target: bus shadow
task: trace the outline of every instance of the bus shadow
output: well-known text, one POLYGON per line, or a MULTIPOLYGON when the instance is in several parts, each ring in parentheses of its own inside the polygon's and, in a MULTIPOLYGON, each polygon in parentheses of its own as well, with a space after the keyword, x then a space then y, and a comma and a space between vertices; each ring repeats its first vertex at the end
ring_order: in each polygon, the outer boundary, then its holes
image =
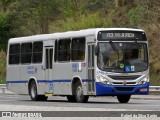
POLYGON ((70 103, 66 100, 52 100, 42 101, 38 101, 26 100, 17 100, 19 101, 32 102, 36 102, 34 103, 38 102, 37 103, 41 102, 45 103, 49 102, 47 103, 52 102, 57 102, 68 103, 66 102, 70 103))
MULTIPOLYGON (((145 104, 145 103, 138 103, 136 102, 136 103, 133 102, 128 102, 128 103, 120 103, 117 101, 117 102, 115 101, 115 102, 94 102, 94 101, 89 101, 89 102, 87 102, 86 104, 121 104, 121 105, 131 105, 131 104, 134 104, 135 105, 135 104, 145 104)), ((146 103, 147 104, 147 103, 146 103)))
POLYGON ((74 102, 70 102, 67 100, 51 100, 43 101, 39 101, 25 100, 16 100, 19 101, 32 102, 37 103, 35 102, 40 103, 40 102, 45 103, 53 103, 51 102, 55 103, 53 102, 57 103, 55 102, 59 103, 57 102, 62 103, 70 103, 75 104, 73 103, 78 104, 120 104, 117 102, 107 102, 93 101, 89 101, 86 103, 80 103, 74 102))
POLYGON ((149 103, 136 102, 138 101, 134 102, 136 101, 131 101, 135 99, 130 99, 132 100, 127 103, 120 103, 117 101, 116 100, 112 101, 107 101, 109 100, 104 101, 103 99, 103 101, 97 100, 99 101, 91 100, 90 100, 86 103, 82 103, 70 102, 66 99, 57 99, 59 98, 55 99, 49 99, 46 101, 33 101, 29 99, 31 98, 29 98, 26 100, 22 99, 24 100, 20 99, 22 100, 16 100, 19 101, 32 102, 37 103, 35 102, 40 103, 40 102, 43 103, 53 103, 51 102, 56 103, 66 103, 71 104, 69 103, 74 104, 100 104, 98 105, 103 104, 122 104, 120 105, 131 104, 129 105, 134 104, 134 105, 137 104, 147 104, 149 103))
POLYGON ((34 103, 32 102, 37 103, 61 103, 74 104, 91 104, 89 105, 94 104, 94 105, 98 104, 96 105, 107 104, 117 104, 126 105, 130 105, 135 104, 133 105, 138 104, 148 104, 146 103, 141 103, 139 102, 140 103, 135 102, 137 103, 133 102, 125 103, 119 103, 118 101, 110 102, 107 101, 107 102, 102 101, 104 102, 98 101, 88 101, 87 103, 83 103, 69 102, 66 100, 52 100, 42 101, 38 101, 24 100, 17 100, 20 101, 30 102, 34 103))

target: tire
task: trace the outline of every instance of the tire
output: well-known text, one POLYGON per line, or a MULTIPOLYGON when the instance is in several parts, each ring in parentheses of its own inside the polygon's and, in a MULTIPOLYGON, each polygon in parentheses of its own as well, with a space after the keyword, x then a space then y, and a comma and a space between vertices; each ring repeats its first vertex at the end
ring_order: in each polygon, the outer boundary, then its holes
POLYGON ((130 99, 131 95, 120 95, 118 96, 117 97, 118 101, 121 103, 128 103, 130 99))
POLYGON ((68 96, 67 97, 68 101, 71 102, 76 102, 76 100, 75 96, 70 96, 72 95, 68 96))
POLYGON ((82 86, 80 82, 77 82, 75 88, 75 97, 77 102, 80 103, 84 103, 88 102, 89 96, 85 96, 83 93, 83 91, 82 86))
POLYGON ((31 81, 29 88, 29 94, 32 101, 45 101, 49 98, 44 95, 38 95, 37 92, 37 87, 35 81, 31 81))

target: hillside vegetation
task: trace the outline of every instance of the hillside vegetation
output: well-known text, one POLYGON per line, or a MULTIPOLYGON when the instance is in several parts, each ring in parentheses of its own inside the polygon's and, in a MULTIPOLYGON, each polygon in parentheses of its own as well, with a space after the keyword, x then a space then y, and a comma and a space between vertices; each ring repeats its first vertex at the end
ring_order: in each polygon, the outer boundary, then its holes
POLYGON ((120 27, 139 28, 145 30, 149 41, 150 63, 151 85, 160 85, 160 41, 160 1, 158 0, 98 0, 0 0, 0 48, 1 52, 0 53, 0 84, 5 82, 5 65, 7 42, 9 38, 39 34, 44 34, 48 33, 68 31, 84 29, 89 28, 106 27, 104 28, 116 27, 120 27))

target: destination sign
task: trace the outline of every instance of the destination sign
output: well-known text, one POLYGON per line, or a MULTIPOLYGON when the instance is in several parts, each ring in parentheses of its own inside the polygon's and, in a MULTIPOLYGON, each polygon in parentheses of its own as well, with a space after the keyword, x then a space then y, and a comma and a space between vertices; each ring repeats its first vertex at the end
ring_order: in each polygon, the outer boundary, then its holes
POLYGON ((127 32, 121 31, 119 32, 115 31, 111 32, 113 31, 102 31, 98 33, 98 40, 102 41, 103 40, 144 40, 142 41, 146 40, 145 34, 142 32, 129 32, 125 31, 127 32))

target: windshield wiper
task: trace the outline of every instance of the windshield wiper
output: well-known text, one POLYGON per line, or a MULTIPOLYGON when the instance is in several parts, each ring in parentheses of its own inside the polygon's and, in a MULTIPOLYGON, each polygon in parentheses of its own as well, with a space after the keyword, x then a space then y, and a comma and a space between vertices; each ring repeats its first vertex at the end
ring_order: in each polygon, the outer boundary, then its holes
POLYGON ((113 50, 117 53, 119 53, 119 52, 113 43, 114 42, 109 41, 111 42, 109 42, 113 50))

